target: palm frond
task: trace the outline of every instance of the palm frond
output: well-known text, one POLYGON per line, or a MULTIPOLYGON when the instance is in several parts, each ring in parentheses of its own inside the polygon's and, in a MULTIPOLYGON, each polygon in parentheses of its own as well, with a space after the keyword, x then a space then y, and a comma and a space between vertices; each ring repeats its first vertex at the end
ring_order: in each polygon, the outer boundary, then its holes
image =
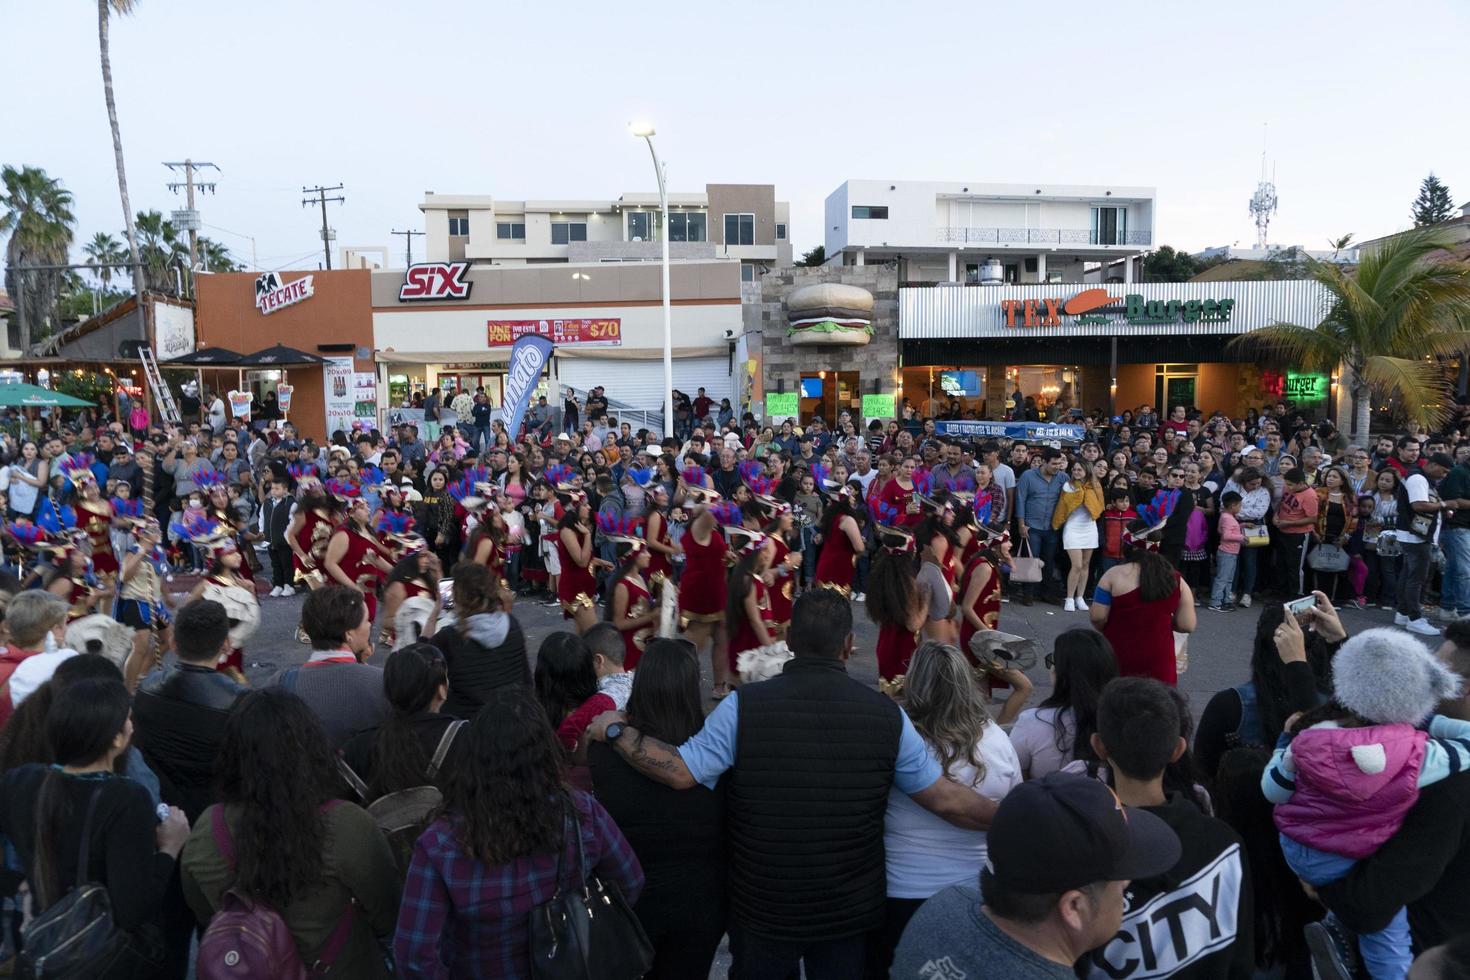
POLYGON ((1360 373, 1363 379, 1379 393, 1391 393, 1397 396, 1406 414, 1425 425, 1437 427, 1446 419, 1451 392, 1441 366, 1433 360, 1380 356, 1366 358, 1360 373))

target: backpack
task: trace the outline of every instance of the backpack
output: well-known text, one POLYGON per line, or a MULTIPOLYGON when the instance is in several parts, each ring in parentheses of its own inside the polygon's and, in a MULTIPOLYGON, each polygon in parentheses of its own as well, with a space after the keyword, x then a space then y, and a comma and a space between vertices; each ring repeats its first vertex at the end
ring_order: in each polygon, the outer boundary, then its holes
MULTIPOLYGON (((340 953, 352 931, 356 916, 357 903, 355 897, 351 900, 318 957, 309 967, 304 962, 286 923, 278 911, 233 886, 226 891, 199 942, 195 975, 198 980, 243 980, 247 978, 269 977, 275 980, 303 980, 327 971, 340 953)), ((212 810, 211 826, 213 839, 232 871, 236 869, 236 855, 222 804, 212 810)), ((332 800, 322 805, 322 812, 328 811, 342 801, 332 800)))
POLYGON ((469 722, 459 719, 445 727, 425 774, 425 785, 399 790, 369 802, 369 787, 344 759, 339 756, 338 763, 340 773, 360 798, 369 814, 388 840, 401 876, 406 875, 415 842, 443 802, 442 792, 433 784, 456 736, 469 722))

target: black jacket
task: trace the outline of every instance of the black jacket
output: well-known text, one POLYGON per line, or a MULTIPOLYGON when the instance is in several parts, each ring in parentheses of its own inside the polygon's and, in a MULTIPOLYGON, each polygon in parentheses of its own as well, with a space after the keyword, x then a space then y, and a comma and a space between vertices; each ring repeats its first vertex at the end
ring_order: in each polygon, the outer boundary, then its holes
POLYGON ((228 712, 245 689, 228 676, 209 667, 184 663, 151 673, 141 682, 133 703, 134 742, 159 779, 162 800, 183 809, 191 822, 216 799, 213 790, 216 757, 228 712))
POLYGON ((496 688, 512 684, 530 685, 532 681, 524 634, 519 623, 512 614, 509 618, 509 630, 504 641, 497 647, 489 648, 466 636, 457 624, 438 631, 428 640, 444 654, 448 670, 449 696, 440 713, 444 715, 471 720, 496 688))

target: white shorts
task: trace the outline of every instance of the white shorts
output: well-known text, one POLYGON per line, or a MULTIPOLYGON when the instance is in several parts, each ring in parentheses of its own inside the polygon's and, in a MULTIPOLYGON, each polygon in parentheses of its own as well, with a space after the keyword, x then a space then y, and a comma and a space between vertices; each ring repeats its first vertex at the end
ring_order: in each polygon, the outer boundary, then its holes
POLYGON ((558 551, 554 544, 549 546, 545 545, 541 547, 545 568, 549 575, 560 575, 561 569, 558 551))

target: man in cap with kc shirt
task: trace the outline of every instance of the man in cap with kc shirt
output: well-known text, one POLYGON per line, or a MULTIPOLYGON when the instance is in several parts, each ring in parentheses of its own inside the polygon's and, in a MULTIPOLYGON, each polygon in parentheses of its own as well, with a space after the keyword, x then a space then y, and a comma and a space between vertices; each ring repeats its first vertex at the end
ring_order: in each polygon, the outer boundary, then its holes
POLYGON ((953 886, 928 899, 909 922, 895 955, 890 977, 896 980, 1029 980, 1033 978, 1074 979, 1073 964, 1087 952, 1111 940, 1121 924, 1129 880, 1162 874, 1179 860, 1182 845, 1167 823, 1143 809, 1124 806, 1106 785, 1096 780, 1072 774, 1055 773, 1019 786, 1001 802, 988 832, 988 862, 981 872, 979 892, 969 886, 953 886))

